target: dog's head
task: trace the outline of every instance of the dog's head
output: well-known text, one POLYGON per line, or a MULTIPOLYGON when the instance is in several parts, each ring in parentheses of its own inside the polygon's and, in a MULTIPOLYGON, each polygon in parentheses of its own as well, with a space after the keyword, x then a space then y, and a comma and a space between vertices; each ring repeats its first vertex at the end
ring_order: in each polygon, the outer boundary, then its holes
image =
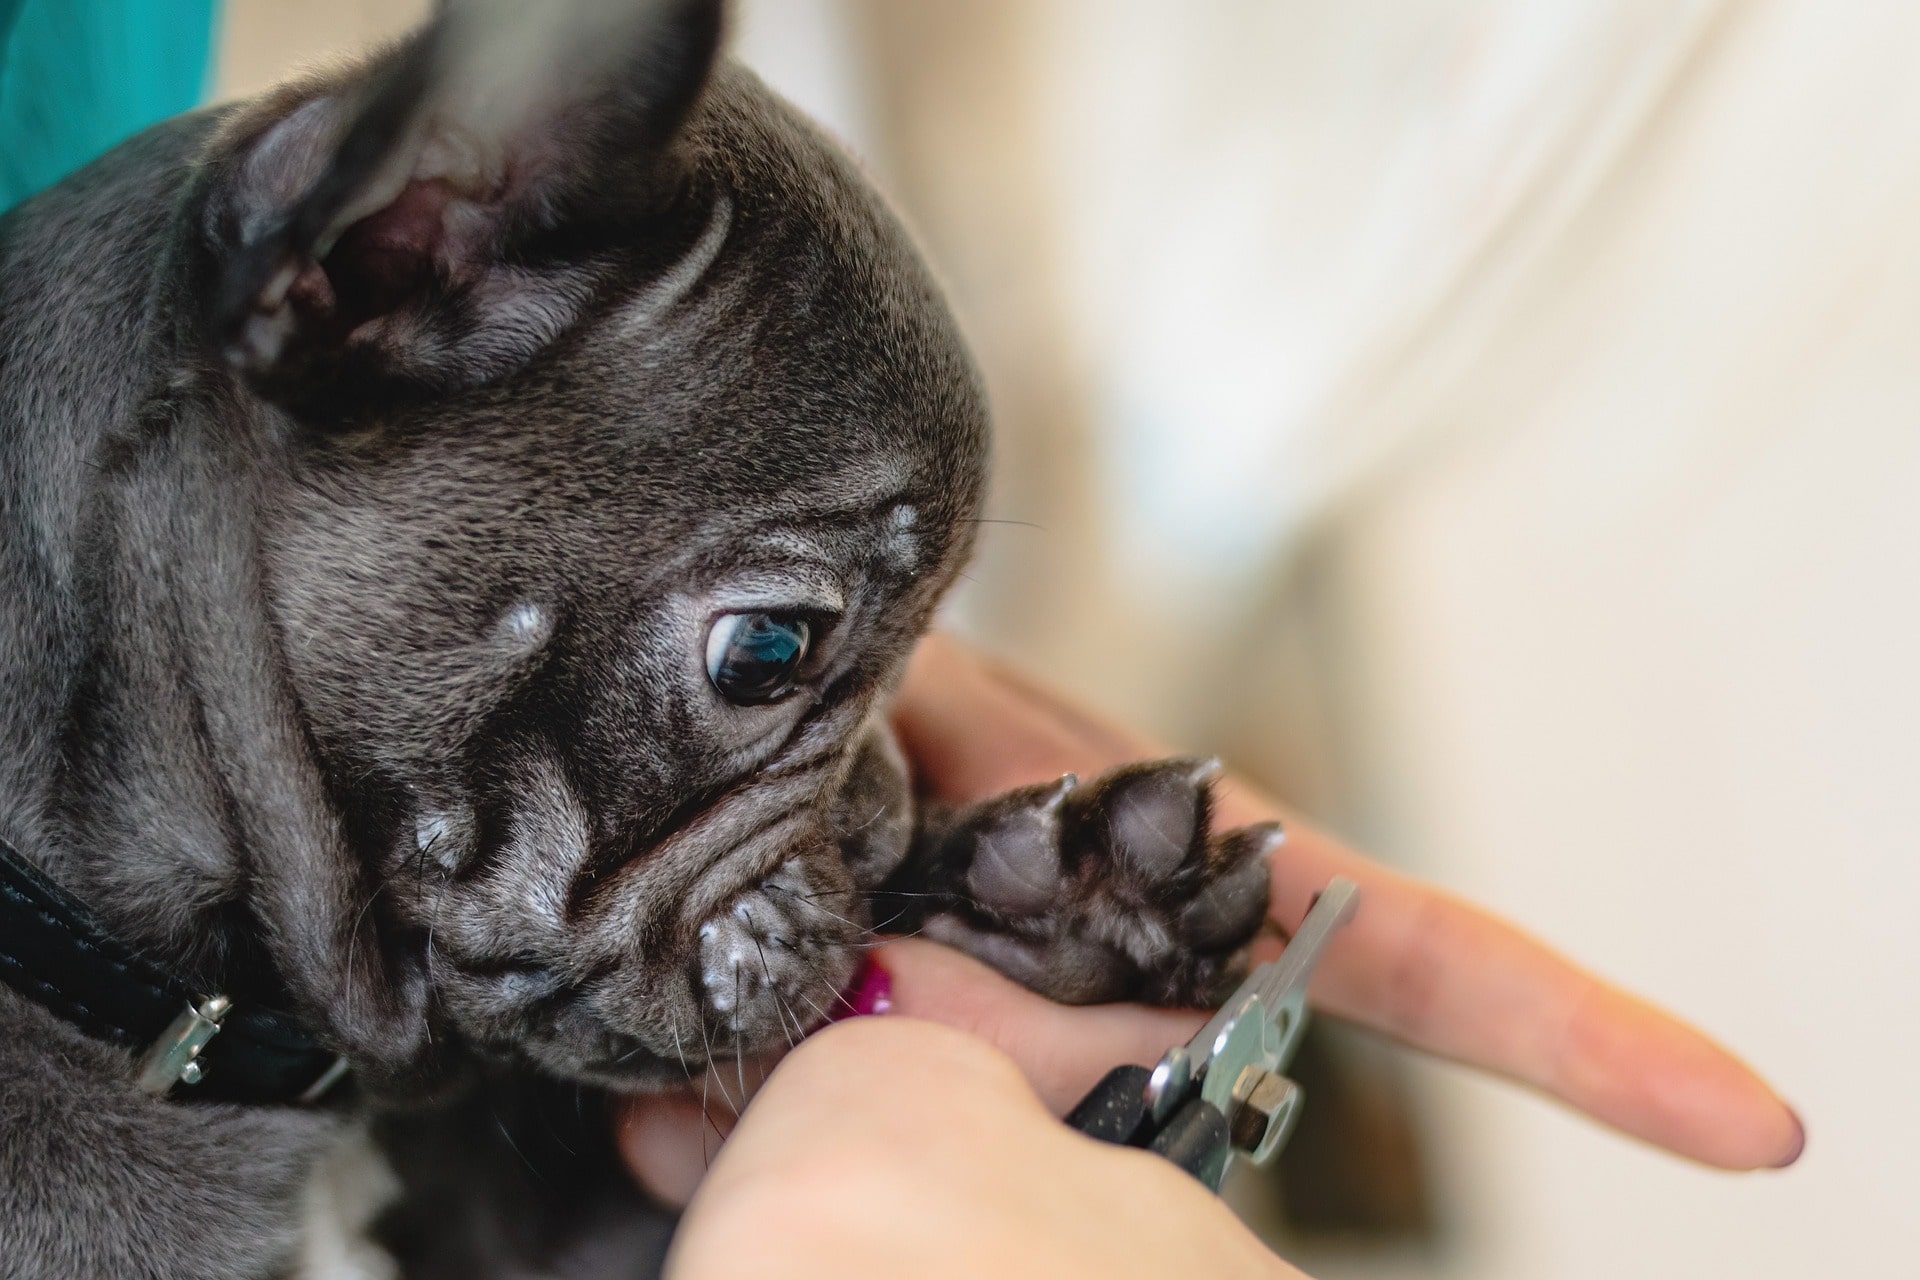
POLYGON ((984 407, 954 328, 904 235, 845 159, 741 68, 714 64, 718 4, 601 5, 573 0, 563 23, 520 22, 511 41, 471 18, 516 6, 456 4, 428 32, 359 72, 289 89, 227 120, 203 170, 191 267, 206 329, 261 402, 271 451, 259 530, 271 618, 306 729, 365 870, 389 945, 413 951, 441 1029, 577 1078, 639 1083, 680 1077, 681 1061, 752 1049, 818 1020, 853 967, 861 889, 902 851, 902 784, 873 718, 964 554, 984 478, 984 407))

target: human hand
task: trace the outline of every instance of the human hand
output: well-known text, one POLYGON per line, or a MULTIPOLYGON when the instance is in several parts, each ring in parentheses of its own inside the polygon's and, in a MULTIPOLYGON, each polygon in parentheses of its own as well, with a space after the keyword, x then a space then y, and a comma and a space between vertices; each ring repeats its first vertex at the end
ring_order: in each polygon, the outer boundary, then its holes
POLYGON ((1201 1184, 1156 1155, 1098 1143, 1063 1127, 1031 1091, 1019 1065, 978 1038, 917 1019, 866 1018, 840 1024, 807 1040, 773 1073, 694 1197, 667 1260, 666 1275, 677 1280, 743 1275, 844 1280, 894 1276, 1097 1275, 1115 1280, 1185 1273, 1298 1280, 1301 1274, 1275 1257, 1201 1184))
MULTIPOLYGON (((1228 774, 1216 790, 1215 819, 1225 828, 1280 818, 1288 835, 1273 861, 1271 916, 1290 933, 1331 878, 1344 875, 1362 886, 1362 907, 1317 968, 1312 1003, 1322 1011, 1375 1028, 1413 1045, 1529 1084, 1625 1132, 1706 1164, 1739 1170, 1790 1165, 1805 1143, 1800 1121, 1759 1076, 1698 1030, 1583 971, 1505 921, 1370 861, 1328 837, 1228 774)), ((1105 723, 950 638, 936 635, 921 646, 898 703, 897 728, 919 778, 941 799, 972 799, 1072 771, 1087 776, 1124 761, 1168 754, 1150 740, 1105 723)))
MULTIPOLYGON (((1228 775, 1216 790, 1215 816, 1227 827, 1282 818, 1289 833, 1273 867, 1273 917, 1284 931, 1298 925, 1314 894, 1337 874, 1363 886, 1362 908, 1320 963, 1313 991, 1315 1006, 1427 1049, 1533 1085, 1619 1129, 1708 1164, 1740 1170, 1792 1163, 1804 1141, 1799 1121, 1758 1076, 1697 1031, 1582 971, 1504 922, 1348 851, 1228 775)), ((968 800, 1074 771, 1089 776, 1121 762, 1167 754, 1151 741, 1104 723, 949 638, 934 636, 920 646, 897 704, 896 725, 921 783, 943 800, 968 800)), ((1120 1006, 1068 1011, 1040 1001, 965 958, 928 944, 903 941, 878 950, 874 960, 891 979, 893 1010, 973 1030, 1012 1054, 1048 1105, 1063 1112, 1115 1062, 1150 1062, 1199 1027, 1193 1015, 1120 1006)), ((626 1150, 642 1180, 665 1199, 683 1202, 704 1168, 708 1121, 688 1098, 645 1099, 628 1119, 626 1150)), ((747 1076, 711 1089, 717 1124, 724 1130, 747 1076)))

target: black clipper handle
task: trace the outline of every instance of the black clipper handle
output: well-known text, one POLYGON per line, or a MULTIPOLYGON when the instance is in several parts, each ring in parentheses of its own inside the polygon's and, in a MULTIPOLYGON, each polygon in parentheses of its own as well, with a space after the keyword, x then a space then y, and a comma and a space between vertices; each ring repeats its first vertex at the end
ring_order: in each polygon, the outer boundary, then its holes
POLYGON ((1152 1075, 1147 1068, 1136 1065, 1123 1065, 1113 1069, 1079 1102, 1065 1120, 1069 1127, 1103 1142, 1127 1146, 1143 1147, 1150 1138, 1145 1090, 1152 1075))
POLYGON ((1136 1064, 1113 1068, 1080 1102, 1065 1119, 1070 1128, 1104 1142, 1150 1150, 1190 1173, 1210 1190, 1217 1191, 1227 1164, 1231 1146, 1230 1128, 1223 1114, 1213 1105, 1195 1096, 1179 1108, 1161 1129, 1155 1130, 1144 1093, 1152 1072, 1136 1064))
POLYGON ((1148 1145, 1147 1149, 1167 1159, 1192 1175, 1211 1191, 1218 1192, 1232 1148, 1229 1125, 1223 1113, 1211 1103, 1196 1096, 1179 1109, 1148 1145))

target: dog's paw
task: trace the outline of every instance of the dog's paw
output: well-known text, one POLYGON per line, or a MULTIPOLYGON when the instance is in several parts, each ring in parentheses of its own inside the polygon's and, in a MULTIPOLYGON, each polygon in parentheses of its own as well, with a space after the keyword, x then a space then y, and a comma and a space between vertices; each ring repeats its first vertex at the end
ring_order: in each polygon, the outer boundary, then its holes
POLYGON ((896 906, 918 920, 927 936, 961 947, 1045 996, 1075 1004, 1128 998, 1166 1005, 1209 1005, 1224 997, 1244 973, 1245 951, 1267 914, 1269 855, 1282 839, 1277 824, 1210 834, 1211 788, 1220 770, 1217 761, 1174 760, 1123 767, 1086 784, 1071 777, 1013 792, 961 811, 940 837, 923 885, 878 893, 875 912, 883 921, 896 906))

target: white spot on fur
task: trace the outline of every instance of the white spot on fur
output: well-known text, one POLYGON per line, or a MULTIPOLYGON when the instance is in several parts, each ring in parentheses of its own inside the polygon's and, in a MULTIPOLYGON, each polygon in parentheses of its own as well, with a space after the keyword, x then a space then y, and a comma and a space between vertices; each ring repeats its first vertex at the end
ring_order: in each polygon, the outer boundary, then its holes
POLYGON ((416 842, 419 849, 424 852, 432 853, 437 845, 449 838, 450 826, 448 818, 444 813, 421 814, 416 820, 416 842))
POLYGON ((536 999, 553 994, 560 987, 560 981, 551 975, 540 972, 508 972, 497 979, 501 997, 510 1001, 522 1001, 536 999))
POLYGON ((537 604, 530 602, 522 602, 509 609, 500 622, 500 630, 513 641, 526 648, 533 648, 544 644, 552 633, 552 624, 547 611, 537 604))
MULTIPOLYGON (((728 1022, 737 1029, 743 996, 749 1004, 758 994, 758 985, 742 981, 749 971, 749 958, 752 953, 752 937, 731 923, 709 922, 699 930, 703 943, 702 981, 707 993, 707 1003, 714 1012, 728 1016, 728 1022)), ((750 922, 750 913, 744 912, 740 903, 731 914, 737 919, 750 922)))
POLYGON ((447 871, 456 870, 462 859, 468 839, 468 824, 448 812, 435 811, 420 813, 416 818, 416 841, 418 849, 447 871))
POLYGON ((302 1280, 396 1280, 400 1273, 396 1261, 373 1241, 368 1232, 376 1219, 402 1193, 401 1183, 364 1126, 354 1128, 323 1157, 302 1195, 302 1240, 294 1274, 302 1280))
POLYGON ((910 504, 902 504, 893 508, 888 521, 889 528, 885 546, 886 554, 895 561, 910 565, 919 558, 919 545, 916 533, 920 517, 918 509, 910 504))

